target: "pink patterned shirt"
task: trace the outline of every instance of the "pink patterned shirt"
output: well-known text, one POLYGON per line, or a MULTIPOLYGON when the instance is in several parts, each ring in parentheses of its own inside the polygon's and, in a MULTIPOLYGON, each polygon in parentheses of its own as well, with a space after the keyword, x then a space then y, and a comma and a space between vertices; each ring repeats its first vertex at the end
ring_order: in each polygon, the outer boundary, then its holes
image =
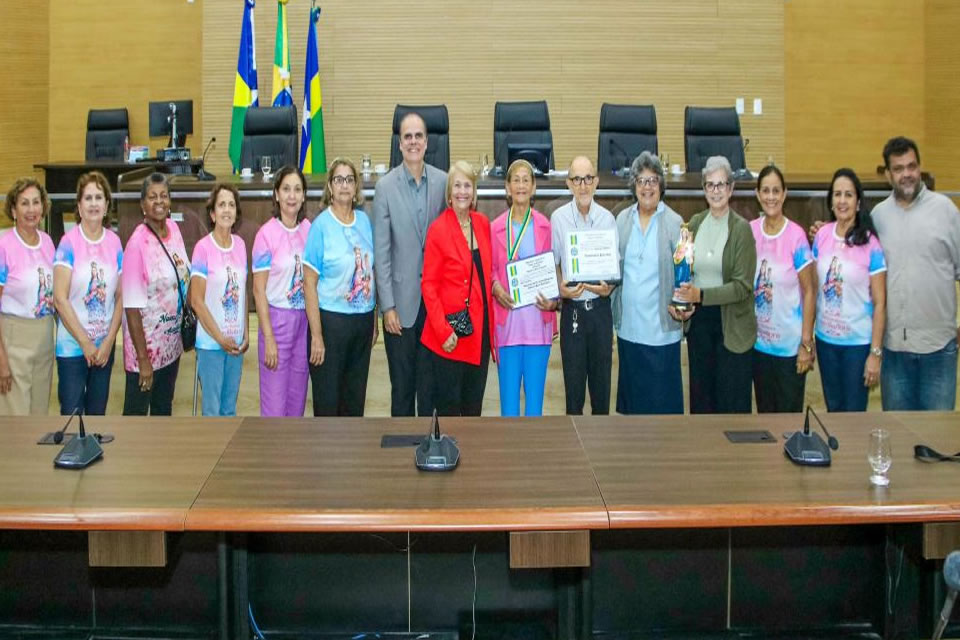
MULTIPOLYGON (((144 332, 150 361, 154 369, 165 367, 179 358, 183 351, 180 335, 181 319, 181 302, 177 287, 181 287, 185 301, 190 270, 183 239, 178 226, 168 218, 166 222, 168 234, 163 243, 177 267, 176 273, 157 238, 145 223, 138 226, 128 240, 124 253, 121 281, 124 309, 137 309, 141 312, 144 332)), ((126 371, 138 372, 140 368, 127 323, 124 317, 124 362, 126 371)))
POLYGON ((0 285, 3 289, 0 299, 0 311, 5 314, 30 319, 40 318, 54 313, 53 286, 53 269, 54 247, 51 239, 46 233, 39 231, 40 240, 35 246, 27 245, 14 228, 0 236, 0 285))

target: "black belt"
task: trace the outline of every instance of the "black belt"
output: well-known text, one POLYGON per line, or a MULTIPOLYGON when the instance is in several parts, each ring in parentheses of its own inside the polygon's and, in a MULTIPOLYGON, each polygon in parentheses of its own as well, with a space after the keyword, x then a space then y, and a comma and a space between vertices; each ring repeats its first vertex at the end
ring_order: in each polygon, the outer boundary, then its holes
POLYGON ((574 309, 587 311, 610 304, 610 300, 609 297, 599 297, 588 300, 564 299, 562 303, 563 306, 569 305, 574 309))

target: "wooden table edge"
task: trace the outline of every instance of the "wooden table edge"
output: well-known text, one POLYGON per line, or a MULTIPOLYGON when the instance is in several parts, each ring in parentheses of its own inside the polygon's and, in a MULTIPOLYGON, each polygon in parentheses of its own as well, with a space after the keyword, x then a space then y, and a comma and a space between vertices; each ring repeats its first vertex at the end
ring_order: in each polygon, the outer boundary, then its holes
POLYGON ((300 510, 271 510, 194 508, 186 515, 185 530, 192 531, 331 532, 410 531, 524 531, 609 529, 609 518, 605 509, 573 509, 419 510, 338 510, 322 511, 300 510))
POLYGON ((147 531, 165 531, 176 532, 183 531, 187 508, 125 509, 47 509, 29 508, 0 508, 0 530, 76 530, 80 531, 103 530, 147 531))
POLYGON ((771 505, 701 505, 610 506, 610 529, 664 528, 710 528, 821 525, 842 525, 960 521, 960 502, 900 505, 836 505, 830 506, 797 504, 771 505))

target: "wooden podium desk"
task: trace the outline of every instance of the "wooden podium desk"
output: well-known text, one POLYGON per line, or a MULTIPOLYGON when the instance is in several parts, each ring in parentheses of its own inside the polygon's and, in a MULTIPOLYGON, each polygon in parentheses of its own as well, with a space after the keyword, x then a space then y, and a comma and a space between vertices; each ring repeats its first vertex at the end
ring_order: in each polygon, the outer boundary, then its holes
MULTIPOLYGON (((783 434, 803 427, 803 416, 790 414, 632 417, 597 418, 577 417, 575 422, 610 515, 611 528, 710 527, 857 524, 960 520, 960 465, 924 463, 913 459, 913 446, 924 439, 924 434, 934 435, 943 452, 960 449, 960 420, 956 414, 898 414, 892 413, 824 414, 820 417, 840 443, 829 467, 801 467, 788 462, 783 452, 783 434), (890 430, 894 458, 888 488, 874 488, 868 481, 867 447, 869 430, 880 427, 890 430), (730 444, 723 432, 727 430, 767 429, 777 438, 775 443, 730 444), (951 445, 947 431, 952 420, 954 432, 951 445)), ((811 429, 823 435, 811 417, 811 429)))
MULTIPOLYGON (((88 435, 95 432, 116 435, 115 441, 103 445, 104 458, 84 470, 77 471, 54 468, 53 459, 63 445, 36 445, 37 440, 47 432, 61 429, 67 417, 0 417, 0 436, 7 454, 0 471, 0 529, 38 529, 182 531, 188 511, 240 422, 236 419, 98 417, 89 415, 84 420, 88 435)), ((75 417, 67 432, 76 434, 78 425, 75 417)))
POLYGON ((696 620, 707 629, 739 630, 764 636, 780 631, 877 634, 884 637, 925 637, 944 599, 936 564, 923 561, 951 543, 950 533, 960 518, 960 465, 953 463, 926 464, 913 459, 913 445, 923 441, 945 453, 960 450, 959 414, 821 413, 822 420, 839 442, 830 467, 802 467, 792 464, 783 453, 783 434, 803 427, 803 415, 739 415, 573 418, 609 512, 611 529, 594 535, 591 573, 594 628, 617 634, 675 626, 677 631, 690 631, 674 619, 696 620), (891 431, 893 460, 889 488, 875 488, 869 483, 868 432, 878 426, 891 431), (773 443, 731 444, 723 433, 727 430, 768 429, 777 440, 773 443), (644 604, 639 615, 626 613, 613 604, 615 597, 644 604), (632 575, 628 584, 617 576, 632 575))
POLYGON ((563 416, 534 419, 440 418, 442 431, 456 439, 463 452, 458 469, 451 473, 419 471, 414 464, 414 446, 381 448, 381 436, 388 434, 424 435, 430 420, 398 418, 298 420, 245 419, 190 510, 185 527, 194 530, 239 531, 371 531, 580 530, 608 528, 606 510, 585 455, 569 419, 563 416))

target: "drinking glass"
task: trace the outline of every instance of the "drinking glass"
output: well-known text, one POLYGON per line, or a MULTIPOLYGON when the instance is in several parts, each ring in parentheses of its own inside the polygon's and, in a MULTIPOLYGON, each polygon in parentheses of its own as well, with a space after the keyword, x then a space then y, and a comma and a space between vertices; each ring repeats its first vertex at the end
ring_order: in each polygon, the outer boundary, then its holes
POLYGON ((361 162, 361 171, 365 176, 369 176, 372 171, 372 160, 370 154, 363 154, 361 162))
POLYGON ((268 155, 265 155, 260 157, 260 166, 264 181, 268 181, 271 174, 272 161, 272 157, 268 155))
POLYGON ((870 482, 877 486, 888 486, 889 482, 888 471, 892 463, 892 456, 891 449, 890 434, 888 430, 878 428, 871 431, 870 436, 867 456, 872 472, 870 478, 870 482))

